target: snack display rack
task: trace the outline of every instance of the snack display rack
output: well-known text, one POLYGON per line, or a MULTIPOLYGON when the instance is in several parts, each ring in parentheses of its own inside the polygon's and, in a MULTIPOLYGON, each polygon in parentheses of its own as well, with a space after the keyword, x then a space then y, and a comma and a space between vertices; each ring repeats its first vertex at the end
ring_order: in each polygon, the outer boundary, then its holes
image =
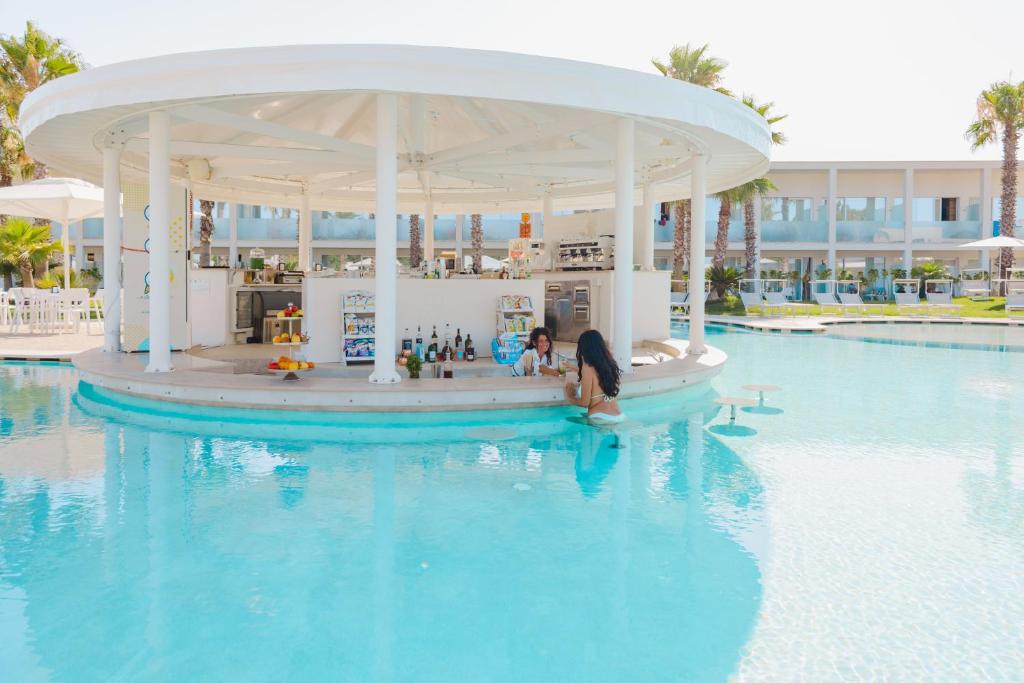
POLYGON ((342 345, 344 363, 373 362, 375 355, 375 297, 373 293, 363 290, 356 290, 344 293, 342 305, 343 336, 342 345))
POLYGON ((531 298, 525 295, 503 295, 499 297, 497 312, 497 332, 499 336, 506 333, 510 333, 527 337, 536 325, 535 315, 531 298))

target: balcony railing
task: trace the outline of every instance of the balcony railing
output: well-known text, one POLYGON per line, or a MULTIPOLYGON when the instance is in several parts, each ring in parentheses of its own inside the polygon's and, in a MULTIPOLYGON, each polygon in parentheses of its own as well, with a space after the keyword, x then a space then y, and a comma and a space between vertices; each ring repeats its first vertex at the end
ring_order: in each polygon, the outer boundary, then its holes
POLYGON ((901 243, 904 239, 904 232, 901 221, 897 225, 891 222, 871 221, 837 221, 836 230, 836 238, 838 242, 875 243, 901 243))
POLYGON ((981 239, 981 222, 976 220, 967 221, 945 221, 941 222, 925 221, 914 221, 912 229, 912 242, 917 243, 953 243, 981 239))
POLYGON ((782 243, 789 242, 820 242, 824 243, 828 241, 828 225, 826 221, 763 221, 761 225, 762 242, 782 243))
POLYGON ((246 218, 238 217, 238 240, 286 240, 297 241, 298 235, 298 225, 297 218, 246 218))

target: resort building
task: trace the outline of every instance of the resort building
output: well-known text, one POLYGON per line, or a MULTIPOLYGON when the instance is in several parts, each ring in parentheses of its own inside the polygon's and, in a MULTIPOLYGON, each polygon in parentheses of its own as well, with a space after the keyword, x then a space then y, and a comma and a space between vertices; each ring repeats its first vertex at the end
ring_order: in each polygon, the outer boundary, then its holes
MULTIPOLYGON (((935 261, 943 263, 954 274, 965 268, 987 267, 988 253, 961 250, 959 245, 999 233, 1000 161, 851 161, 773 162, 769 176, 776 188, 763 198, 755 215, 763 271, 800 272, 825 264, 835 274, 845 271, 855 275, 935 261)), ((233 266, 253 248, 297 258, 298 212, 292 209, 217 202, 214 208, 213 254, 233 266)), ((313 260, 327 268, 357 262, 373 254, 375 222, 371 214, 313 211, 313 260)), ((484 253, 499 259, 507 255, 508 240, 519 236, 520 214, 483 214, 484 253)), ((77 264, 85 267, 102 266, 102 219, 95 218, 71 226, 77 264)), ((438 215, 434 224, 435 249, 469 254, 470 216, 438 215)), ((674 222, 668 206, 654 212, 655 268, 671 268, 674 222)), ((742 266, 744 250, 742 207, 733 208, 729 231, 728 265, 742 266)), ((708 196, 705 215, 707 253, 711 254, 717 230, 719 199, 708 196)), ((410 216, 399 216, 399 260, 408 258, 410 216)), ((1024 228, 1024 182, 1018 188, 1016 230, 1024 228)), ((535 237, 544 237, 541 213, 532 217, 535 237)), ((60 226, 54 225, 55 238, 60 236, 60 226)))

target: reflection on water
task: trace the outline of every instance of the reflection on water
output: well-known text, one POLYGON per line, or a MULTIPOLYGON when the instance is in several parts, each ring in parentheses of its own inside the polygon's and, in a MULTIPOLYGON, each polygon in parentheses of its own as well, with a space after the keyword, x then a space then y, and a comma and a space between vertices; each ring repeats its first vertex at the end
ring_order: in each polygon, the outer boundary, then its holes
POLYGON ((761 485, 731 450, 705 430, 705 404, 667 401, 635 405, 631 415, 642 424, 619 434, 623 448, 613 448, 613 435, 557 417, 552 421, 528 412, 497 425, 496 438, 467 438, 465 426, 454 422, 422 430, 423 442, 408 438, 412 425, 390 446, 386 426, 334 427, 290 428, 281 414, 279 435, 220 418, 209 430, 181 417, 132 415, 117 420, 103 413, 95 396, 75 396, 74 372, 67 368, 0 364, 3 427, 0 442, 0 668, 18 679, 257 678, 566 680, 721 680, 734 671, 754 625, 761 596, 759 561, 748 546, 765 544, 761 485))

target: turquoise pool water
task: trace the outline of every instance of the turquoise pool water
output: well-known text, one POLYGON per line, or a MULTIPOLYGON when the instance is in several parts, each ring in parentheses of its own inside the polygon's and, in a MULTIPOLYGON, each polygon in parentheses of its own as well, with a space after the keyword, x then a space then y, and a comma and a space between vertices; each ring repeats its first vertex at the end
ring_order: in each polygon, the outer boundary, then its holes
POLYGON ((1024 669, 1024 449, 1020 444, 1024 397, 1024 354, 991 350, 881 344, 816 336, 760 335, 709 328, 709 340, 732 356, 713 391, 738 396, 744 383, 772 383, 784 389, 767 400, 778 412, 739 412, 740 431, 730 431, 710 394, 625 403, 633 423, 620 439, 568 421, 569 411, 397 419, 332 418, 330 425, 275 414, 270 425, 228 412, 196 416, 129 402, 118 405, 78 381, 69 367, 0 363, 0 680, 698 680, 859 679, 1011 679, 1024 669))

